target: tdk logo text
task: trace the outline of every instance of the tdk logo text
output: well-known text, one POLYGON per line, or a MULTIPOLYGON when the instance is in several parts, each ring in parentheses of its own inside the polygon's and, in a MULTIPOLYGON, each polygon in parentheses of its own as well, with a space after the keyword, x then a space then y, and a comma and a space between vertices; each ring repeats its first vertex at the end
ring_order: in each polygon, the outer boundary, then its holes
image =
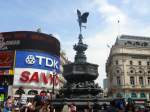
POLYGON ((27 55, 27 57, 25 59, 26 64, 32 65, 36 64, 42 66, 55 68, 53 69, 59 69, 59 64, 58 60, 57 60, 54 58, 47 57, 38 55, 27 55))

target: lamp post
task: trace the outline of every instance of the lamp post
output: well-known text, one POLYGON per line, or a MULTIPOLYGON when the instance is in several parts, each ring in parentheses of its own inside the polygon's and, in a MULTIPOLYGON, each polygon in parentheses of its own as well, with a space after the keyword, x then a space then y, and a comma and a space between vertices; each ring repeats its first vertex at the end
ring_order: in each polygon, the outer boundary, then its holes
POLYGON ((52 76, 52 94, 56 93, 55 92, 55 79, 56 73, 54 69, 52 76))
POLYGON ((53 96, 55 93, 55 85, 56 75, 57 75, 55 70, 53 70, 52 77, 52 84, 51 97, 51 102, 53 100, 53 96))
MULTIPOLYGON (((53 97, 55 93, 55 88, 56 78, 57 74, 55 70, 53 70, 52 77, 52 85, 51 94, 50 95, 51 99, 50 102, 51 100, 50 107, 53 105, 53 97)), ((54 108, 49 109, 53 111, 51 112, 54 112, 54 108)))

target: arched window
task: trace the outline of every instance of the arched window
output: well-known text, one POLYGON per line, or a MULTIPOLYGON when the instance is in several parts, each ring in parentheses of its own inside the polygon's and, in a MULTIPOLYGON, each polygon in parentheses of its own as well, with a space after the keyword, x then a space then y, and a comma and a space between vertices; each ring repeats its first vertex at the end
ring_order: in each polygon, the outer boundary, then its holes
POLYGON ((28 93, 30 95, 34 95, 38 94, 38 91, 36 90, 29 90, 28 93))
POLYGON ((141 61, 138 61, 139 65, 141 65, 141 61))
POLYGON ((147 63, 147 66, 149 66, 150 64, 149 60, 147 63))
POLYGON ((16 90, 15 94, 18 95, 26 94, 25 93, 25 91, 21 89, 17 89, 19 90, 16 90))
POLYGON ((139 84, 142 85, 144 84, 143 79, 143 77, 139 77, 139 84))
POLYGON ((135 80, 133 76, 131 76, 130 79, 130 83, 131 85, 135 85, 135 80))
POLYGON ((150 77, 147 77, 147 80, 149 86, 150 84, 150 77))
POLYGON ((140 97, 143 98, 147 97, 146 96, 145 93, 141 92, 143 93, 140 93, 140 97))
POLYGON ((132 42, 131 41, 127 41, 128 46, 129 45, 132 45, 132 42))
POLYGON ((116 60, 115 64, 118 65, 118 60, 116 60))
POLYGON ((121 80, 120 76, 117 76, 116 80, 117 78, 117 85, 121 85, 121 80))
POLYGON ((131 92, 131 97, 133 98, 137 98, 137 94, 133 92, 132 94, 131 92))
POLYGON ((140 45, 140 43, 138 42, 136 42, 136 45, 140 45))
POLYGON ((144 46, 148 46, 148 44, 149 43, 145 42, 141 44, 144 46))
POLYGON ((133 65, 133 61, 130 61, 130 65, 133 65))

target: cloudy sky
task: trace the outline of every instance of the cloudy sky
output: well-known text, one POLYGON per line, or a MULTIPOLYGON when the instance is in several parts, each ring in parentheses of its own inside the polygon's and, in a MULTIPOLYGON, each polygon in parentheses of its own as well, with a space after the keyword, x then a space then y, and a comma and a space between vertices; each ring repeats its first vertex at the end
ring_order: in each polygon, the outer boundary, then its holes
POLYGON ((74 44, 78 42, 79 27, 77 22, 77 18, 76 11, 78 8, 82 12, 89 12, 90 14, 88 18, 88 23, 86 24, 87 28, 83 30, 84 41, 88 46, 88 50, 86 51, 87 57, 88 62, 94 63, 99 65, 99 76, 97 81, 102 87, 103 80, 106 76, 105 69, 105 64, 108 57, 109 52, 110 48, 109 49, 108 45, 111 47, 114 43, 116 39, 117 35, 126 34, 131 35, 146 36, 150 36, 150 10, 149 3, 150 5, 150 0, 0 0, 0 32, 15 31, 19 31, 23 30, 28 31, 36 31, 37 28, 41 28, 43 33, 52 34, 58 38, 61 43, 61 48, 65 51, 67 56, 69 60, 74 61, 74 55, 75 53, 72 48, 74 44))

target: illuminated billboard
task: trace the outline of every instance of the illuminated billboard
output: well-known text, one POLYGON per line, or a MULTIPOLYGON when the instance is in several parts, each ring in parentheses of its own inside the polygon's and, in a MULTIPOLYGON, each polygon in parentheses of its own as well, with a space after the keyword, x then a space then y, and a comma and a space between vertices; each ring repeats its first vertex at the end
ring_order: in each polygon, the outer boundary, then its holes
POLYGON ((15 68, 14 72, 15 70, 15 72, 13 85, 18 86, 34 87, 36 87, 41 88, 39 87, 51 88, 53 87, 53 83, 55 87, 57 90, 59 87, 59 75, 54 74, 56 75, 54 75, 52 71, 38 69, 26 68, 15 68))
POLYGON ((14 52, 10 51, 0 51, 0 68, 12 68, 13 67, 14 57, 14 52))
POLYGON ((60 72, 60 58, 57 56, 52 55, 40 52, 23 51, 22 51, 16 51, 16 58, 15 67, 18 68, 32 68, 46 70, 50 71, 54 71, 58 73, 60 72))
POLYGON ((56 55, 60 56, 60 44, 58 40, 54 37, 51 35, 49 35, 42 33, 27 31, 18 31, 16 32, 4 32, 0 33, 0 51, 13 50, 22 50, 27 49, 43 51, 56 55))
POLYGON ((0 75, 14 75, 14 70, 12 69, 1 69, 0 71, 0 75))

